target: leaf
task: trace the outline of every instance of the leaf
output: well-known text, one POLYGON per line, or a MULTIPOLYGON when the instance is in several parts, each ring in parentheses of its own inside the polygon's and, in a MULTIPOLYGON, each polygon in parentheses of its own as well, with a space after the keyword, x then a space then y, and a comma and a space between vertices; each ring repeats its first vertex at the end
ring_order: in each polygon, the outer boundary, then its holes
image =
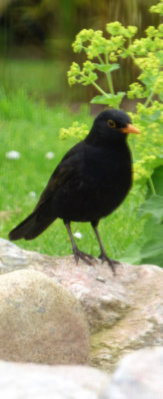
POLYGON ((142 262, 153 264, 155 264, 163 267, 163 244, 162 246, 163 240, 163 224, 156 224, 156 222, 153 217, 152 219, 147 222, 145 226, 145 232, 147 235, 147 237, 150 236, 150 239, 147 239, 147 241, 142 247, 140 253, 141 258, 142 262))
POLYGON ((142 249, 140 256, 141 256, 141 262, 146 263, 155 264, 155 265, 163 267, 163 255, 162 240, 160 239, 159 241, 155 242, 151 241, 153 240, 147 242, 142 249))
POLYGON ((162 51, 158 51, 157 54, 158 59, 159 57, 160 63, 162 66, 163 64, 163 52, 162 51))
POLYGON ((136 242, 129 245, 124 254, 120 259, 120 261, 138 265, 141 264, 142 256, 141 258, 140 249, 140 244, 136 242))
POLYGON ((125 252, 125 253, 122 258, 121 256, 121 261, 139 265, 146 263, 152 264, 163 267, 163 248, 162 244, 163 236, 163 227, 162 225, 158 225, 158 230, 154 239, 148 240, 140 248, 140 243, 135 243, 130 245, 125 252))
POLYGON ((119 106, 120 103, 125 94, 125 92, 119 92, 116 94, 110 94, 112 93, 105 95, 99 95, 94 97, 91 101, 92 104, 100 104, 112 106, 116 107, 119 106))
POLYGON ((120 68, 120 65, 116 63, 112 64, 101 64, 95 63, 97 64, 94 64, 97 70, 98 69, 100 72, 109 73, 120 68))
POLYGON ((99 96, 95 96, 91 101, 92 104, 108 104, 108 96, 102 95, 97 95, 99 96))
POLYGON ((152 176, 152 178, 156 192, 158 193, 156 194, 163 196, 163 165, 162 165, 157 168, 156 167, 152 176))
POLYGON ((156 219, 157 223, 161 222, 163 219, 163 196, 155 196, 153 195, 141 205, 140 212, 141 215, 151 215, 156 219))

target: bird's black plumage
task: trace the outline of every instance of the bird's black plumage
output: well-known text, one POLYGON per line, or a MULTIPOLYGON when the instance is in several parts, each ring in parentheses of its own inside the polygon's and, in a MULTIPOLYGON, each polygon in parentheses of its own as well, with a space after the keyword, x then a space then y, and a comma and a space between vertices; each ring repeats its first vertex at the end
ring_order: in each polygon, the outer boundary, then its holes
POLYGON ((90 263, 93 257, 80 251, 77 247, 71 234, 70 225, 70 221, 90 222, 94 228, 101 250, 100 257, 103 261, 106 260, 113 269, 115 263, 106 255, 97 228, 99 220, 109 214, 119 206, 127 194, 131 186, 132 180, 131 155, 126 140, 128 132, 138 133, 138 130, 131 125, 131 121, 129 117, 125 112, 112 109, 104 111, 97 116, 87 137, 67 152, 53 173, 36 206, 33 212, 21 223, 9 233, 9 239, 14 240, 22 238, 29 240, 34 238, 41 234, 57 217, 62 218, 66 226, 72 242, 72 246, 76 261, 81 258, 90 263))

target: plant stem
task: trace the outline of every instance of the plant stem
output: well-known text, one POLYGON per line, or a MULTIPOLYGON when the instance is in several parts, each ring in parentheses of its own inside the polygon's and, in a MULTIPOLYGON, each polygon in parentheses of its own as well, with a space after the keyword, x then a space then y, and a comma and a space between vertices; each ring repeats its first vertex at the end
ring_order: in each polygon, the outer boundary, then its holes
MULTIPOLYGON (((114 91, 113 83, 111 73, 109 72, 106 74, 109 87, 110 91, 111 94, 115 94, 114 91)), ((105 54, 105 61, 107 65, 109 64, 108 55, 109 54, 105 54)))
POLYGON ((151 101, 154 93, 153 94, 153 90, 152 90, 149 95, 144 105, 146 108, 151 101))
POLYGON ((92 83, 94 86, 99 92, 107 97, 107 94, 97 83, 93 82, 92 83))
POLYGON ((151 179, 151 175, 148 179, 149 183, 149 185, 151 189, 152 194, 155 196, 157 195, 156 192, 153 182, 152 177, 151 179))
POLYGON ((107 75, 107 77, 108 81, 111 94, 115 94, 114 91, 113 83, 111 74, 110 71, 107 75))
POLYGON ((101 64, 103 64, 104 63, 102 57, 99 55, 98 54, 98 58, 101 64))

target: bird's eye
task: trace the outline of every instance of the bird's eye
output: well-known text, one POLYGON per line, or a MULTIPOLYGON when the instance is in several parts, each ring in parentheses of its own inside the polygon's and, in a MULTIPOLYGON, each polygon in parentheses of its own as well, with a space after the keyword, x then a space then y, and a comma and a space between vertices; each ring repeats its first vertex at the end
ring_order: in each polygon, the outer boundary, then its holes
POLYGON ((115 128, 116 126, 116 125, 115 121, 111 120, 107 120, 107 125, 111 128, 115 128))

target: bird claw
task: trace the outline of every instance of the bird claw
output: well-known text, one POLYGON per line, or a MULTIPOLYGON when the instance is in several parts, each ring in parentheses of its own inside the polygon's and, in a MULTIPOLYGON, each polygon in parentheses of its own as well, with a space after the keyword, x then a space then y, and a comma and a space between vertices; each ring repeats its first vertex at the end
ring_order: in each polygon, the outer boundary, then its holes
POLYGON ((111 269, 112 269, 113 274, 116 275, 116 269, 115 265, 118 264, 119 264, 121 263, 117 261, 109 258, 105 252, 102 252, 99 256, 98 258, 102 261, 103 264, 106 261, 111 269))
POLYGON ((91 255, 77 249, 74 250, 74 255, 76 263, 77 265, 80 258, 81 259, 86 263, 89 265, 93 265, 93 262, 92 262, 95 258, 91 255))

